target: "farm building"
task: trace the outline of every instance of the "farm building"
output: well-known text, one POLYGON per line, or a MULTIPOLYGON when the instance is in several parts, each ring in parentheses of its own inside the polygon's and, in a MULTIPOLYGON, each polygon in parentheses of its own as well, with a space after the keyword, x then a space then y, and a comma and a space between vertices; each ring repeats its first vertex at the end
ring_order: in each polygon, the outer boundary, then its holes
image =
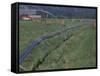
POLYGON ((22 14, 22 16, 21 14, 19 18, 23 20, 32 20, 37 19, 41 19, 41 15, 36 15, 26 14, 22 14))

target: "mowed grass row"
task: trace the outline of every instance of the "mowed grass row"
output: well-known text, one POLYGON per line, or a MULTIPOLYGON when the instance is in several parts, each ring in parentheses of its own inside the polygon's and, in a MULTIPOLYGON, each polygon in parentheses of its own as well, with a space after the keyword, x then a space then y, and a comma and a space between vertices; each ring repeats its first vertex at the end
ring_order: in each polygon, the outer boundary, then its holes
MULTIPOLYGON (((79 29, 71 31, 68 31, 67 33, 59 35, 60 36, 56 36, 52 38, 46 40, 34 48, 33 47, 32 51, 24 61, 22 64, 22 66, 26 68, 25 72, 26 71, 35 70, 41 70, 45 69, 43 70, 52 69, 60 69, 67 68, 65 69, 73 68, 90 67, 92 67, 96 65, 95 60, 95 49, 96 51, 95 42, 96 44, 95 39, 95 30, 96 32, 95 28, 91 27, 88 27, 84 26, 79 29), (65 41, 65 34, 68 38, 65 41)), ((48 28, 48 32, 51 32, 62 28, 61 24, 59 27, 59 25, 55 26, 52 24, 51 26, 45 25, 47 26, 42 26, 38 24, 33 25, 33 24, 30 23, 32 22, 27 22, 27 23, 26 27, 31 24, 32 25, 36 27, 33 27, 34 30, 30 30, 30 36, 26 36, 27 38, 26 37, 27 43, 28 43, 37 37, 43 34, 47 33, 45 29, 42 27, 46 27, 48 26, 49 30, 48 28), (36 33, 37 32, 37 35, 35 35, 32 33, 31 33, 32 31, 36 33), (40 33, 39 30, 42 30, 40 33), (36 26, 34 25, 38 25, 36 26), (37 30, 36 29, 37 27, 37 30), (42 28, 44 29, 41 29, 42 28)), ((24 47, 22 48, 25 48, 27 44, 22 46, 24 47)), ((23 24, 24 24, 24 21, 22 21, 23 23, 20 23, 24 26, 23 24)), ((20 44, 24 42, 26 40, 23 40, 20 44)), ((26 39, 23 36, 21 37, 24 39, 26 39)), ((24 30, 25 32, 25 29, 28 29, 24 27, 24 30)), ((25 33, 23 32, 23 34, 27 34, 25 33)), ((88 23, 87 25, 89 25, 88 23)), ((30 29, 32 29, 31 27, 30 29)))

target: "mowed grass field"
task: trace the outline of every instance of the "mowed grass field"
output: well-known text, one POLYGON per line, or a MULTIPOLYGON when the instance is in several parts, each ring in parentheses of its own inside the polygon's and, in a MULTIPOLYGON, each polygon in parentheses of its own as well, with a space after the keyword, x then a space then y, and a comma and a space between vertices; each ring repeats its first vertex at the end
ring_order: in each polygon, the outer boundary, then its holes
POLYGON ((20 26, 19 33, 19 51, 20 55, 28 45, 31 42, 35 39, 45 34, 46 34, 57 31, 58 30, 64 29, 66 26, 66 28, 72 25, 73 26, 78 25, 82 25, 82 26, 73 30, 69 30, 61 34, 45 40, 37 46, 36 47, 32 49, 31 53, 28 55, 20 66, 21 66, 20 71, 25 70, 23 71, 41 70, 58 69, 62 69, 79 68, 96 67, 96 28, 95 21, 91 19, 92 20, 81 20, 81 21, 77 19, 66 19, 64 24, 65 26, 62 25, 54 22, 50 23, 49 24, 44 21, 45 22, 40 23, 33 21, 26 21, 22 20, 18 21, 20 22, 19 28, 20 26), (86 22, 87 21, 89 22, 86 22))

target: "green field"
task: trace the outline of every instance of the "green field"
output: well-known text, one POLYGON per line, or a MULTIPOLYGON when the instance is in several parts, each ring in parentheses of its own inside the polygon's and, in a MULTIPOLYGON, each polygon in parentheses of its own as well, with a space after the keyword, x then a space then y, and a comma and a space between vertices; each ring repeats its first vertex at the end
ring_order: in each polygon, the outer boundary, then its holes
MULTIPOLYGON (((31 42, 35 39, 45 34, 47 34, 53 32, 69 27, 69 26, 82 25, 82 26, 73 30, 69 30, 61 34, 45 40, 37 46, 34 48, 33 48, 31 53, 26 57, 24 61, 20 66, 20 70, 28 71, 35 70, 40 70, 57 69, 62 69, 79 68, 96 67, 96 27, 94 25, 93 20, 88 20, 88 22, 85 21, 87 20, 82 20, 82 21, 75 19, 66 19, 64 25, 61 25, 55 22, 49 23, 49 24, 44 21, 43 20, 41 24, 41 22, 29 21, 20 20, 19 23, 20 24, 19 27, 20 27, 19 32, 19 53, 21 54, 23 51, 28 45, 31 42)), ((47 20, 48 22, 48 19, 47 20)))

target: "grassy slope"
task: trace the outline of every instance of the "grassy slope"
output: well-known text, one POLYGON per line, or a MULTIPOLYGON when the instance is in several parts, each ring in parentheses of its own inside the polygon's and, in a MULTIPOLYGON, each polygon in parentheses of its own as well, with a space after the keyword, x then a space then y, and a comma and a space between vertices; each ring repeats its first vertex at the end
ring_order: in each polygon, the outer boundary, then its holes
POLYGON ((95 67, 96 65, 96 44, 95 40, 96 42, 95 37, 95 29, 91 27, 87 27, 78 31, 74 32, 74 34, 70 39, 66 41, 58 48, 51 53, 45 60, 38 68, 39 69, 59 69, 66 68, 64 69, 73 68, 80 68, 95 67))
MULTIPOLYGON (((47 40, 42 43, 38 46, 34 48, 28 57, 27 57, 22 65, 27 69, 25 70, 32 70, 33 67, 37 67, 34 69, 43 69, 41 70, 46 69, 54 69, 69 68, 73 68, 90 67, 94 67, 96 65, 95 60, 95 40, 96 42, 95 37, 95 28, 89 27, 87 28, 80 28, 80 30, 72 32, 70 31, 68 31, 72 33, 70 34, 74 34, 68 39, 69 40, 63 41, 63 37, 61 36, 57 36, 53 38, 47 40), (42 62, 37 66, 36 66, 38 62, 42 62), (47 53, 48 54, 45 58, 44 57, 47 53), (43 61, 43 57, 44 59, 43 61)), ((24 33, 19 36, 21 36, 23 40, 19 40, 21 41, 20 47, 21 45, 20 49, 21 48, 20 50, 23 50, 28 43, 37 37, 43 34, 44 33, 50 32, 60 28, 62 27, 54 26, 41 26, 37 24, 33 24, 30 22, 26 23, 22 23, 21 21, 21 28, 23 28, 23 30, 21 30, 21 33, 24 33), (27 25, 32 27, 34 28, 29 28, 29 31, 27 27, 27 25), (25 33, 27 29, 28 31, 27 34, 25 33), (37 34, 31 33, 35 31, 35 32, 37 34), (45 29, 43 28, 49 28, 47 29, 43 30, 45 29), (26 44, 23 43, 26 42, 26 44), (34 29, 33 31, 31 30, 34 29), (35 26, 36 25, 38 26, 35 26), (24 35, 26 36, 23 36, 24 35)))
POLYGON ((92 28, 88 27, 90 28, 85 28, 78 31, 74 32, 74 34, 70 39, 66 41, 58 48, 51 53, 45 60, 38 68, 39 69, 59 69, 66 68, 64 69, 74 68, 78 68, 91 67, 95 67, 96 65, 95 58, 96 52, 95 50, 96 46, 95 42, 96 44, 95 40, 96 42, 95 37, 95 29, 91 27, 92 28))

